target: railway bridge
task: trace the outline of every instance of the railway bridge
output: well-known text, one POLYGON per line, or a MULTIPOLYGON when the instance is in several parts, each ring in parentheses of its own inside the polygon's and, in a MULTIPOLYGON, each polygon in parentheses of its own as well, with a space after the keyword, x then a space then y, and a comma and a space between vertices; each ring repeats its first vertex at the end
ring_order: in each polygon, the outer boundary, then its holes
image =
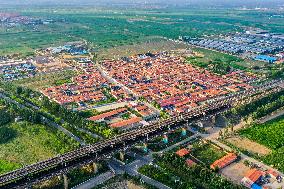
POLYGON ((136 143, 146 141, 150 138, 159 135, 164 132, 178 127, 188 122, 197 121, 207 116, 213 115, 219 112, 221 112, 236 105, 246 102, 246 103, 260 98, 268 94, 283 90, 283 83, 281 79, 280 80, 267 82, 252 89, 216 98, 211 100, 196 108, 189 111, 155 123, 132 130, 116 136, 110 139, 103 140, 91 145, 87 145, 70 152, 33 164, 2 175, 0 175, 0 188, 6 189, 15 188, 21 188, 28 187, 34 184, 58 175, 64 174, 73 168, 109 157, 112 153, 129 147, 136 143))

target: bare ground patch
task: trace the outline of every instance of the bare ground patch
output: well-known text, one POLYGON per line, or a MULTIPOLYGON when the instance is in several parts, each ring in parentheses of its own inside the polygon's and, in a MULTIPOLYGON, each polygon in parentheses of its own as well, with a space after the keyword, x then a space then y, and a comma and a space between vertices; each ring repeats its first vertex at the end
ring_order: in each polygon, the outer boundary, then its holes
POLYGON ((139 186, 130 181, 127 181, 128 188, 131 189, 145 189, 141 186, 139 186))
POLYGON ((267 155, 272 152, 271 151, 270 149, 258 143, 246 138, 241 137, 237 136, 239 137, 231 137, 227 139, 226 140, 230 143, 239 148, 244 149, 253 153, 259 154, 259 155, 263 156, 267 155))
POLYGON ((245 175, 250 168, 244 165, 245 164, 241 161, 242 162, 236 162, 231 164, 220 171, 222 175, 223 175, 231 180, 236 183, 240 183, 241 180, 245 175))

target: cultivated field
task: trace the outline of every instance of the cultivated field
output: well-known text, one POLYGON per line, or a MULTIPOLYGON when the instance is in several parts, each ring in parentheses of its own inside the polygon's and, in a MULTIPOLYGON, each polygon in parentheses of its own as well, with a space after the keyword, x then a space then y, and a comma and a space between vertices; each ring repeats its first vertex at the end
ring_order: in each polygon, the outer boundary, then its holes
POLYGON ((262 156, 269 155, 267 154, 271 153, 271 149, 270 149, 265 146, 251 140, 247 138, 239 137, 231 137, 226 139, 228 142, 236 146, 237 147, 259 155, 262 156))

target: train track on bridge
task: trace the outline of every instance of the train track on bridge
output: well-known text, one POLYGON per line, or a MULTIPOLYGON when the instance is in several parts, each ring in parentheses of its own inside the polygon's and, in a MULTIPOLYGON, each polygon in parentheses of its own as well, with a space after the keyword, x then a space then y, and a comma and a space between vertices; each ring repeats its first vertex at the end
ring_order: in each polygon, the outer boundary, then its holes
POLYGON ((0 175, 0 188, 21 188, 26 187, 43 180, 48 179, 54 176, 62 174, 75 167, 99 160, 110 155, 111 153, 120 149, 125 149, 126 146, 130 146, 134 144, 148 139, 149 137, 158 135, 166 131, 171 127, 173 128, 178 125, 180 125, 189 121, 195 121, 205 117, 221 110, 227 109, 235 105, 237 105, 248 99, 250 101, 258 99, 262 96, 279 91, 283 90, 284 86, 282 80, 278 80, 265 83, 252 89, 222 97, 211 100, 196 108, 184 113, 177 115, 165 120, 162 120, 147 126, 142 126, 134 130, 132 130, 109 139, 104 140, 91 145, 87 145, 70 152, 45 160, 2 175, 0 175))

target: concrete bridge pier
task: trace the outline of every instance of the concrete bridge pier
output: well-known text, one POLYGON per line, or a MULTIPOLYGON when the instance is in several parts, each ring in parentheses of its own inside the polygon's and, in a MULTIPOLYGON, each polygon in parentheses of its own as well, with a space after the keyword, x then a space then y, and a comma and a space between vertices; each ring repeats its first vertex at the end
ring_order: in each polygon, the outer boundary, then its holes
POLYGON ((125 159, 125 152, 121 152, 123 151, 119 152, 120 159, 123 163, 125 159))
POLYGON ((94 173, 97 173, 98 172, 98 168, 97 163, 93 162, 92 166, 93 164, 93 169, 94 173))
POLYGON ((67 175, 65 174, 63 174, 64 184, 64 189, 68 189, 68 184, 69 184, 67 175))
POLYGON ((214 126, 215 126, 216 122, 216 115, 214 115, 211 117, 211 121, 214 126))

